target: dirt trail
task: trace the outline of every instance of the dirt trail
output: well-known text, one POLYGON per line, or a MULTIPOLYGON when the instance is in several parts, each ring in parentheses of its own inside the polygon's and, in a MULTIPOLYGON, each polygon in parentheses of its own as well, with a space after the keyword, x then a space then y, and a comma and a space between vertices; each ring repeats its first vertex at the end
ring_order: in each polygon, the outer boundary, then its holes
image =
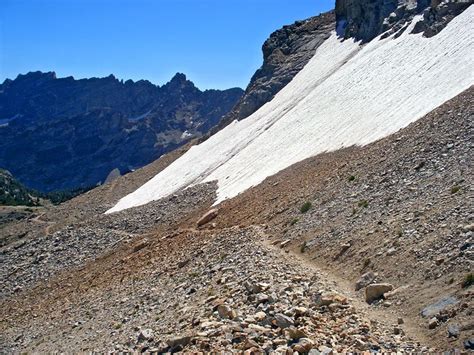
MULTIPOLYGON (((373 307, 365 302, 363 291, 357 293, 354 289, 354 283, 341 277, 323 264, 319 264, 317 260, 313 260, 302 254, 297 248, 283 249, 268 241, 264 239, 266 246, 275 250, 280 250, 281 254, 286 258, 297 262, 302 266, 306 267, 309 272, 315 272, 323 276, 323 278, 336 287, 353 302, 357 309, 367 314, 369 318, 388 324, 397 325, 398 319, 403 317, 392 309, 383 307, 373 307)), ((404 323, 402 327, 407 336, 423 344, 430 344, 430 339, 420 332, 416 322, 411 319, 403 318, 404 323)))
MULTIPOLYGON (((279 246, 281 239, 276 239, 259 228, 260 234, 259 242, 265 247, 280 253, 281 257, 289 264, 296 263, 305 268, 309 274, 314 273, 320 275, 327 283, 331 284, 351 300, 357 310, 365 314, 371 319, 376 320, 385 324, 391 324, 396 326, 399 318, 402 316, 392 309, 388 308, 373 307, 366 303, 362 292, 357 293, 354 289, 354 284, 350 281, 339 276, 329 269, 326 265, 317 263, 317 259, 311 258, 306 254, 302 253, 299 249, 294 247, 282 248, 279 246)), ((422 344, 430 344, 430 339, 420 332, 416 322, 403 317, 404 323, 401 327, 408 337, 422 344)))
POLYGON ((56 226, 56 222, 52 221, 45 221, 41 220, 41 216, 42 217, 46 214, 44 213, 41 214, 35 217, 30 220, 31 221, 34 223, 43 224, 47 224, 44 228, 44 233, 46 236, 50 234, 50 230, 55 224, 56 226))

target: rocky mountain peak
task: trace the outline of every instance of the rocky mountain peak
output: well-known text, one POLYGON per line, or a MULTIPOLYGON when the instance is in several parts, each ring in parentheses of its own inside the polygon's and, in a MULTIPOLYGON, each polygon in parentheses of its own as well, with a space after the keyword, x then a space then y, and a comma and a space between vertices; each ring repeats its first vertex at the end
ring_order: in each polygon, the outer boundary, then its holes
POLYGON ((181 73, 177 73, 170 82, 160 87, 145 80, 123 82, 111 74, 107 77, 76 80, 72 77, 57 79, 55 73, 30 72, 0 85, 0 167, 11 170, 14 176, 27 186, 41 191, 66 190, 92 186, 105 180, 110 171, 117 169, 124 173, 149 163, 165 153, 185 143, 192 137, 201 136, 219 122, 220 118, 232 108, 243 93, 241 89, 217 90, 210 92, 200 90, 181 73))
POLYGON ((173 77, 171 80, 171 82, 178 83, 185 83, 187 80, 187 78, 185 74, 177 72, 173 77))
POLYGON ((185 74, 177 72, 170 81, 163 86, 163 88, 166 88, 173 91, 175 90, 179 90, 185 88, 196 89, 194 83, 188 80, 185 74))
POLYGON ((38 80, 52 80, 57 79, 56 73, 54 71, 48 72, 34 71, 24 74, 20 74, 18 75, 16 80, 18 81, 23 80, 33 81, 38 80))

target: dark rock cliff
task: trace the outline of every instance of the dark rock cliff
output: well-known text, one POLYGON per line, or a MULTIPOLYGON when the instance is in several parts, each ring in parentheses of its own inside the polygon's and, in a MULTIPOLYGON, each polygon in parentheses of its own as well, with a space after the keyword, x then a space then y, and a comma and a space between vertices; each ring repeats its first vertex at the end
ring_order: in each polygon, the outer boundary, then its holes
POLYGON ((240 89, 199 91, 183 74, 177 74, 168 84, 158 87, 147 81, 119 81, 114 76, 76 80, 72 77, 57 79, 54 73, 35 72, 19 76, 14 80, 6 80, 0 87, 0 167, 8 169, 20 181, 29 187, 42 191, 73 189, 92 186, 104 181, 112 170, 117 169, 124 173, 147 164, 193 138, 205 134, 232 108, 244 92, 240 89))
POLYGON ((359 40, 366 42, 385 32, 389 35, 405 29, 408 22, 412 20, 415 15, 422 14, 423 18, 417 25, 413 32, 417 33, 423 32, 425 36, 430 37, 438 33, 457 15, 466 9, 474 1, 470 0, 416 0, 336 0, 336 19, 341 30, 340 34, 346 38, 353 37, 359 40))

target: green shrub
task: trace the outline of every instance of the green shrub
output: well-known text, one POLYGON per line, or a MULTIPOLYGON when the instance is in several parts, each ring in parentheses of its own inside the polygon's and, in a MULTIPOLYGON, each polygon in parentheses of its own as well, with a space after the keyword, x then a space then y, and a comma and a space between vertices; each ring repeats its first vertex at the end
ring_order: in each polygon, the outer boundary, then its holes
POLYGON ((353 175, 352 175, 348 177, 348 181, 351 182, 355 180, 357 178, 353 175))
POLYGON ((358 202, 358 206, 360 207, 367 208, 368 206, 368 201, 366 200, 362 200, 358 202))
POLYGON ((301 213, 305 213, 310 210, 312 206, 311 202, 308 201, 306 202, 302 205, 300 209, 301 213))
POLYGON ((453 194, 457 193, 460 189, 460 187, 456 185, 452 187, 451 190, 451 194, 453 194))
POLYGON ((298 222, 298 218, 295 218, 291 220, 289 224, 291 225, 289 226, 292 226, 298 222))
POLYGON ((474 273, 470 273, 466 275, 462 283, 462 287, 465 288, 466 288, 474 284, 474 273))
POLYGON ((307 242, 305 240, 300 247, 300 252, 303 253, 306 251, 307 246, 307 242))

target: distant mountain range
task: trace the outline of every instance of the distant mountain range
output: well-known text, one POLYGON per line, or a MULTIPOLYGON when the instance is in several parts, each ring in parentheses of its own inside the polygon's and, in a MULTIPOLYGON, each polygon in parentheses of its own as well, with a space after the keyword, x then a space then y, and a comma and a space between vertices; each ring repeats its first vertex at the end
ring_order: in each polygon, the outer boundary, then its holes
POLYGON ((25 75, 20 75, 14 80, 7 79, 0 86, 0 167, 9 170, 17 179, 30 188, 44 192, 85 188, 103 183, 111 171, 118 169, 122 174, 145 165, 193 138, 203 135, 219 122, 222 116, 229 112, 244 93, 240 88, 201 91, 183 74, 177 73, 170 82, 160 87, 146 81, 119 80, 112 75, 107 77, 76 80, 72 77, 58 78, 54 72, 31 72, 25 75))

